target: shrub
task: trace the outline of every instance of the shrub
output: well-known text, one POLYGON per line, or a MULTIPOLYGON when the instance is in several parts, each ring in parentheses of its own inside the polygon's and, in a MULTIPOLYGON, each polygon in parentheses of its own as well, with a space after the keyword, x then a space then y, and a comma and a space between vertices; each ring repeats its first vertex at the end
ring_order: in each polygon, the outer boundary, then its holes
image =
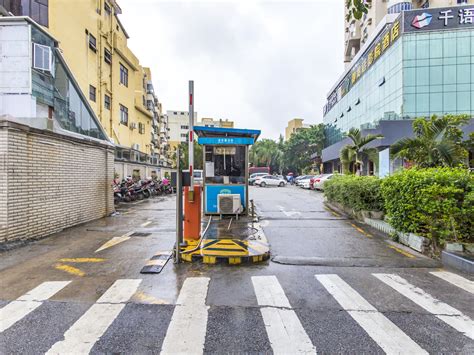
POLYGON ((429 168, 425 169, 415 169, 403 170, 382 180, 381 191, 385 204, 385 210, 392 226, 398 231, 420 235, 431 239, 437 248, 446 241, 473 241, 474 237, 474 178, 467 169, 449 168, 429 168))
POLYGON ((381 180, 376 177, 368 176, 339 175, 327 181, 324 186, 324 193, 329 202, 336 202, 352 209, 356 212, 364 210, 373 211, 383 211, 383 201, 380 190, 380 184, 381 180))

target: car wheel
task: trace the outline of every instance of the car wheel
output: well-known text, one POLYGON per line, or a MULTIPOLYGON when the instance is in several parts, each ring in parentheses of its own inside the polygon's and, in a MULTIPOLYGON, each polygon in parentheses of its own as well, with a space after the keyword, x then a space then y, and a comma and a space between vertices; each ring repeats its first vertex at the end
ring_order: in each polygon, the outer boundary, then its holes
POLYGON ((265 187, 266 185, 266 183, 265 182, 261 182, 260 185, 260 187, 265 187))
POLYGON ((280 182, 279 185, 279 187, 284 187, 285 183, 284 185, 284 182, 280 182))

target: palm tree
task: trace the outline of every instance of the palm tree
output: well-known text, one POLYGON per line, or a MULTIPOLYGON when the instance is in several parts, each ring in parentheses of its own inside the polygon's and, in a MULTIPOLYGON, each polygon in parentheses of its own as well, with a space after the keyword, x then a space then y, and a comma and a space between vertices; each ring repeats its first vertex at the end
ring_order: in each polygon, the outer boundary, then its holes
POLYGON ((421 167, 431 167, 442 166, 453 167, 461 163, 466 159, 467 153, 466 149, 462 145, 462 130, 458 127, 467 123, 468 119, 464 116, 455 116, 448 115, 439 118, 435 116, 428 120, 421 118, 414 120, 413 125, 414 137, 410 138, 409 137, 403 138, 393 144, 390 148, 392 156, 401 158, 405 158, 412 161, 417 165, 421 167))
POLYGON ((350 163, 354 161, 354 172, 359 175, 361 173, 363 165, 362 156, 372 157, 376 154, 377 150, 374 148, 363 148, 368 144, 376 139, 380 139, 384 136, 380 134, 368 134, 363 137, 361 131, 357 128, 351 128, 346 136, 352 140, 352 144, 347 145, 341 149, 340 154, 340 158, 343 168, 344 173, 348 171, 350 163))

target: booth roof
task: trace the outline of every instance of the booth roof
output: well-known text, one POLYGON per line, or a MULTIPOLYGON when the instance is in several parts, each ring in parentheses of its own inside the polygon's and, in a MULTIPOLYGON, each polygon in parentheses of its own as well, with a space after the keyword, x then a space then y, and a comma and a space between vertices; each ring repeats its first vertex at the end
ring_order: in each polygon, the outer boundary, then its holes
POLYGON ((257 140, 261 132, 260 130, 239 129, 231 128, 208 127, 202 126, 194 126, 194 130, 199 137, 241 137, 254 138, 255 142, 257 140))

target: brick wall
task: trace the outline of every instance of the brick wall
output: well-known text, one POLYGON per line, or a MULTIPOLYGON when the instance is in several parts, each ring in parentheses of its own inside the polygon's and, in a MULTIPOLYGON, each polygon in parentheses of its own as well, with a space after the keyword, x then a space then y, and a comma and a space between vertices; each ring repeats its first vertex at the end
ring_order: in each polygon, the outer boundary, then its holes
POLYGON ((4 248, 33 239, 38 239, 72 226, 106 216, 114 211, 112 184, 114 168, 114 151, 111 145, 37 129, 0 119, 0 246, 4 248))

